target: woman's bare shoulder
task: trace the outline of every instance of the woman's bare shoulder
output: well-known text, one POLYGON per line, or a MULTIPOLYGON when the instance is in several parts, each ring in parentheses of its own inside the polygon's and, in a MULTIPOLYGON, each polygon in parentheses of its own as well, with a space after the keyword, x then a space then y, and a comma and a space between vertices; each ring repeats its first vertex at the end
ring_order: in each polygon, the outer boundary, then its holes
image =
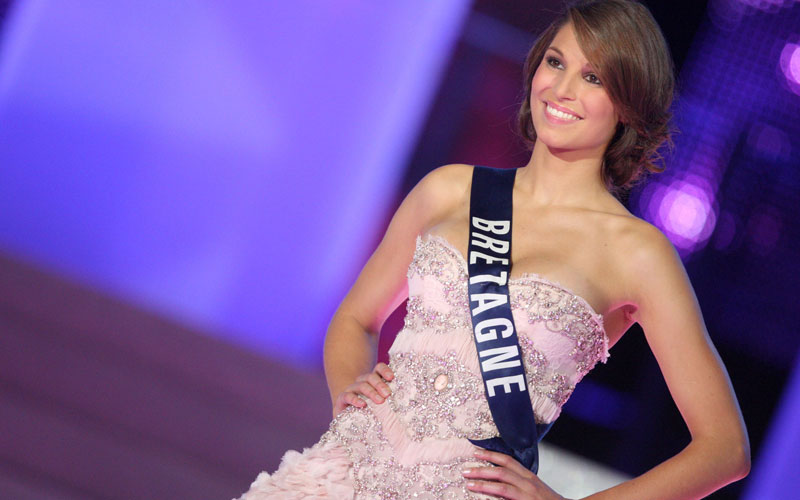
POLYGON ((446 164, 432 170, 422 178, 415 189, 420 189, 427 204, 438 207, 437 213, 443 210, 448 211, 463 202, 470 190, 473 166, 465 164, 446 164))
POLYGON ((671 243, 664 233, 655 225, 643 219, 632 214, 628 214, 617 218, 616 230, 617 242, 630 250, 639 249, 641 253, 648 253, 654 250, 659 249, 663 250, 667 248, 672 248, 671 243))
POLYGON ((436 189, 460 191, 471 184, 471 179, 474 166, 466 164, 454 163, 440 166, 432 170, 425 176, 421 182, 430 182, 436 189))
POLYGON ((623 217, 617 217, 614 226, 612 241, 614 246, 612 251, 615 273, 618 277, 618 282, 625 291, 624 294, 637 303, 640 298, 640 288, 644 282, 652 282, 654 277, 666 273, 673 275, 680 274, 682 270, 678 253, 669 238, 655 225, 641 218, 631 215, 623 217))

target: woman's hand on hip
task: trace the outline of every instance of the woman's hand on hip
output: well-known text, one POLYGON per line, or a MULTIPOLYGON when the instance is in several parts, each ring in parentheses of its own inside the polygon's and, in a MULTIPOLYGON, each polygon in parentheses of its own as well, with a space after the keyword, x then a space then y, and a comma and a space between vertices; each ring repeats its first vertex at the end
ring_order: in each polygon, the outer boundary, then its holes
POLYGON ((394 374, 390 368, 384 363, 381 362, 376 364, 372 371, 359 376, 354 383, 349 386, 341 393, 336 398, 333 409, 334 418, 349 405, 361 408, 366 407, 366 402, 359 396, 363 396, 370 399, 377 404, 383 403, 391 393, 390 389, 386 381, 390 381, 394 378, 394 374))
POLYGON ((472 467, 464 470, 463 475, 467 480, 467 488, 472 491, 512 500, 567 500, 550 488, 535 475, 509 455, 485 450, 475 451, 476 458, 492 462, 498 466, 472 467))

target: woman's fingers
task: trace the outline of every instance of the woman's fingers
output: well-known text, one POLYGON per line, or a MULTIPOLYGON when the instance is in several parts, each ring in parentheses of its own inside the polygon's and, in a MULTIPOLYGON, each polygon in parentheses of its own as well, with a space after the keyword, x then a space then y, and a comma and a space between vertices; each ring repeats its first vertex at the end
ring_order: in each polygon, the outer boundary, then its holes
POLYGON ((359 396, 363 396, 370 399, 377 404, 382 404, 391 393, 391 389, 385 381, 394 379, 394 372, 384 363, 377 363, 372 372, 361 375, 357 377, 355 382, 345 389, 343 393, 339 395, 334 406, 334 416, 343 410, 346 406, 350 405, 362 408, 366 406, 366 402, 359 396))
POLYGON ((370 399, 377 404, 383 403, 385 399, 390 393, 388 386, 382 380, 378 375, 371 373, 366 376, 364 380, 357 382, 349 387, 347 391, 362 395, 370 399))
POLYGON ((375 389, 380 393, 383 398, 390 396, 390 391, 389 387, 381 376, 373 372, 367 378, 367 382, 375 389))
POLYGON ((361 408, 366 406, 366 402, 355 392, 351 390, 346 390, 345 392, 341 393, 337 399, 336 405, 341 407, 341 409, 349 405, 355 406, 361 408))
POLYGON ((347 391, 342 393, 338 396, 334 405, 333 412, 334 418, 348 406, 350 405, 362 408, 366 406, 366 402, 353 392, 347 391))
POLYGON ((511 456, 486 450, 479 450, 474 453, 477 458, 496 464, 496 466, 484 466, 468 468, 463 471, 463 476, 468 479, 467 486, 469 490, 498 496, 508 499, 563 500, 565 499, 550 488, 544 483, 532 472, 523 466, 511 456))
POLYGON ((368 379, 369 380, 359 383, 355 392, 359 393, 369 398, 374 402, 379 404, 384 401, 384 396, 381 395, 373 384, 372 380, 368 379))
POLYGON ((472 480, 468 482, 468 488, 472 491, 484 493, 511 500, 518 499, 522 499, 518 490, 514 487, 508 484, 489 481, 472 480))
POLYGON ((463 471, 463 476, 472 482, 482 485, 493 485, 487 490, 482 490, 496 494, 503 492, 518 492, 522 490, 526 487, 526 480, 510 469, 503 467, 478 467, 467 469, 463 471))
POLYGON ((535 476, 530 470, 526 468, 511 456, 501 453, 482 449, 475 452, 475 456, 482 459, 495 464, 499 466, 507 468, 521 476, 527 478, 535 476))
POLYGON ((351 393, 347 393, 347 396, 348 404, 359 407, 364 407, 366 406, 366 402, 355 393, 349 392, 351 393))
POLYGON ((376 364, 374 371, 378 373, 382 377, 386 380, 390 381, 394 378, 394 374, 392 370, 384 363, 381 362, 376 364))

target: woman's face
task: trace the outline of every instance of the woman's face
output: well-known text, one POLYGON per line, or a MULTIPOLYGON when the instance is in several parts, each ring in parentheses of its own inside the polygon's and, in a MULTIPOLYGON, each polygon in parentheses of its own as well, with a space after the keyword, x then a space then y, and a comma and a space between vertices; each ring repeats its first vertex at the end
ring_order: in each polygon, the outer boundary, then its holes
POLYGON ((531 115, 538 141, 542 141, 553 153, 580 150, 601 157, 614 134, 619 119, 613 105, 597 75, 589 64, 578 44, 571 24, 567 23, 560 29, 545 53, 541 63, 533 76, 530 100, 531 115), (552 107, 559 111, 552 114, 552 107))

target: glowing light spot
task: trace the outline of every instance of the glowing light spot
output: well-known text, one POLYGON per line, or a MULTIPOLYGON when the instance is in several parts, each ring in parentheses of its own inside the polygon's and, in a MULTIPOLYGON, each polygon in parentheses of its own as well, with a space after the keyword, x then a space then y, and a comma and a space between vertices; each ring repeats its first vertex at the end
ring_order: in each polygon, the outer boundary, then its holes
MULTIPOLYGON (((693 251, 706 241, 712 232, 716 222, 716 217, 713 210, 711 198, 706 190, 692 182, 682 181, 675 181, 665 189, 665 193, 658 207, 658 217, 664 229, 676 237, 672 239, 675 245, 689 251, 693 251)), ((694 182, 699 180, 696 176, 692 176, 694 182)))
POLYGON ((800 95, 800 44, 791 42, 785 44, 781 52, 779 63, 782 72, 790 89, 795 93, 800 95))
POLYGON ((708 5, 708 15, 713 24, 723 30, 730 31, 734 30, 739 24, 748 6, 740 1, 716 0, 711 0, 708 5))
POLYGON ((771 125, 761 122, 755 122, 749 129, 747 139, 748 146, 758 153, 761 156, 772 159, 781 159, 789 156, 791 152, 790 140, 785 132, 771 125))
POLYGON ((774 13, 785 7, 790 7, 794 0, 739 0, 739 2, 750 7, 767 12, 774 13))
POLYGON ((662 217, 670 231, 688 239, 694 240, 699 234, 705 222, 706 216, 706 212, 704 204, 695 195, 679 191, 673 190, 668 193, 664 200, 661 213, 662 217))

